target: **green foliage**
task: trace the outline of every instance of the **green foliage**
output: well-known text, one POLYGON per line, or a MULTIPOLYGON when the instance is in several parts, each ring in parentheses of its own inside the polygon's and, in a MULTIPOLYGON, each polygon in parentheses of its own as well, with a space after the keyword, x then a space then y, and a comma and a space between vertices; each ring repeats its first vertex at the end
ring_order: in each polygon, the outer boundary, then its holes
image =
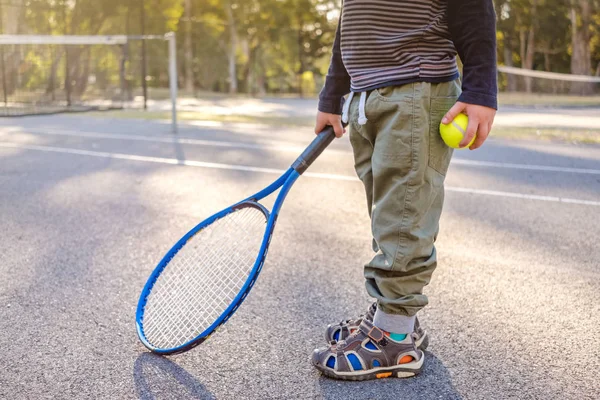
MULTIPOLYGON (((191 0, 191 16, 185 13, 185 0, 22 0, 22 24, 18 25, 21 34, 77 34, 81 35, 112 34, 140 35, 142 31, 142 5, 145 12, 144 33, 149 34, 163 34, 169 31, 177 32, 179 76, 184 77, 184 35, 191 35, 193 57, 192 62, 195 89, 227 91, 230 85, 229 64, 232 46, 235 50, 236 79, 240 90, 251 94, 292 92, 313 95, 318 90, 328 67, 331 46, 334 39, 340 0, 191 0)), ((494 0, 498 17, 498 58, 500 63, 523 67, 522 56, 528 45, 529 32, 533 32, 533 69, 569 72, 571 65, 572 34, 570 13, 574 4, 582 0, 494 0)), ((82 86, 88 85, 82 75, 91 70, 95 72, 98 85, 119 82, 121 56, 126 55, 125 81, 132 83, 141 81, 141 42, 132 41, 126 48, 73 49, 69 57, 75 80, 82 86)), ((50 75, 58 82, 64 79, 64 59, 55 59, 52 74, 45 70, 52 69, 53 62, 33 54, 24 54, 14 62, 16 69, 20 64, 35 87, 40 87, 50 75)), ((166 62, 168 56, 166 45, 147 42, 147 81, 150 86, 165 87, 168 81, 166 62)), ((592 74, 600 63, 600 3, 596 0, 590 0, 593 11, 590 30, 592 74)))
MULTIPOLYGON (((523 39, 521 32, 529 32, 532 28, 535 33, 534 47, 535 51, 533 65, 533 69, 565 73, 569 73, 571 66, 572 42, 572 29, 570 17, 572 9, 578 14, 576 19, 581 20, 580 10, 577 5, 578 0, 494 0, 498 19, 498 48, 499 59, 502 64, 510 64, 505 58, 505 48, 509 47, 509 53, 515 66, 525 67, 520 50, 523 39)), ((595 15, 592 19, 590 47, 592 54, 592 65, 595 66, 600 60, 600 3, 594 0, 589 0, 595 15)), ((589 71, 590 75, 595 71, 589 71)))
MULTIPOLYGON (((193 69, 196 89, 227 91, 229 77, 228 60, 231 43, 235 38, 238 86, 244 91, 252 93, 277 92, 298 92, 305 88, 308 94, 316 91, 302 78, 307 71, 318 78, 325 72, 337 20, 328 19, 328 13, 340 5, 328 0, 191 0, 192 12, 190 16, 184 14, 184 0, 26 0, 22 34, 76 34, 80 35, 117 34, 138 35, 142 33, 141 20, 141 6, 144 5, 145 17, 144 33, 149 34, 163 34, 169 31, 177 32, 180 76, 184 75, 183 46, 187 23, 191 25, 190 33, 193 46, 193 69), (226 11, 230 5, 232 11, 235 37, 233 37, 226 11)), ((166 46, 147 44, 148 84, 159 86, 166 85, 165 64, 151 61, 167 59, 166 46)), ((107 61, 94 52, 94 57, 89 57, 90 50, 75 49, 69 57, 70 64, 84 66, 74 73, 90 70, 84 63, 87 56, 96 64, 92 69, 103 72, 97 78, 103 80, 114 80, 119 78, 118 56, 109 65, 117 76, 109 77, 108 69, 100 66, 107 61)), ((127 61, 127 82, 139 79, 141 46, 140 42, 131 42, 126 49, 127 61)), ((62 78, 60 67, 54 77, 62 78)))

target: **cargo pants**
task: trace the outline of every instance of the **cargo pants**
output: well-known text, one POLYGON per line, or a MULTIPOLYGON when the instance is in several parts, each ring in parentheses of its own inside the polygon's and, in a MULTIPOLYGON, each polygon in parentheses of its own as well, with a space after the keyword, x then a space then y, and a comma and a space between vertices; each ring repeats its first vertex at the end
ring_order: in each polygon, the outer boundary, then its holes
POLYGON ((429 83, 421 82, 373 90, 369 93, 364 104, 360 104, 358 96, 354 96, 349 106, 349 135, 353 149, 356 173, 364 185, 366 192, 368 211, 371 218, 374 256, 364 267, 367 293, 378 300, 378 309, 385 314, 412 317, 429 302, 422 290, 430 281, 437 264, 437 257, 434 243, 437 237, 444 198, 444 181, 452 155, 452 150, 442 140, 439 133, 439 125, 443 116, 456 102, 460 94, 460 81, 429 83), (359 113, 359 105, 365 109, 359 113))

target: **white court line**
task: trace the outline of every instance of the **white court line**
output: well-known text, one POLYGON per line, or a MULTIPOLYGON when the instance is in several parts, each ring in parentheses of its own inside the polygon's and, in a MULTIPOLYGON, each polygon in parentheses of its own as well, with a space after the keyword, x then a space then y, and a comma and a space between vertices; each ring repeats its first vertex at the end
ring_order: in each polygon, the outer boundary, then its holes
MULTIPOLYGON (((146 136, 126 134, 109 134, 97 132, 92 132, 46 129, 41 130, 28 128, 27 130, 15 130, 10 133, 19 133, 41 135, 50 135, 76 137, 138 141, 174 144, 186 144, 213 147, 235 148, 246 149, 269 149, 283 151, 301 153, 306 147, 290 144, 282 144, 281 142, 265 141, 258 141, 254 143, 233 142, 229 141, 195 139, 176 136, 170 138, 146 136)), ((352 153, 346 150, 330 149, 330 151, 347 153, 347 155, 352 153)), ((0 128, 0 135, 2 133, 0 128)))
POLYGON ((576 199, 565 198, 550 196, 533 195, 510 192, 495 191, 489 190, 472 189, 455 187, 446 187, 445 189, 452 192, 467 193, 485 195, 516 198, 541 201, 565 203, 585 205, 600 206, 600 202, 576 199))
MULTIPOLYGON (((203 162, 197 161, 135 155, 127 154, 103 152, 45 146, 32 145, 4 142, 0 142, 0 147, 22 149, 49 152, 80 155, 113 159, 148 162, 173 165, 181 165, 204 168, 232 170, 251 172, 258 172, 272 174, 283 174, 286 170, 246 166, 203 162)), ((447 191, 454 192, 503 197, 516 198, 541 201, 596 206, 600 206, 600 201, 594 201, 547 196, 533 195, 518 193, 445 186, 447 191)), ((343 175, 305 172, 303 176, 314 178, 343 181, 359 181, 357 177, 343 175)))
POLYGON ((0 147, 15 148, 48 152, 52 152, 106 158, 157 163, 175 165, 181 165, 206 168, 221 169, 237 170, 253 172, 260 172, 274 174, 279 174, 283 172, 278 169, 273 169, 257 167, 230 165, 187 160, 181 160, 169 158, 143 156, 127 154, 104 152, 93 151, 74 149, 56 147, 0 142, 0 147))
POLYGON ((595 174, 600 175, 600 170, 594 169, 571 168, 567 167, 560 167, 536 165, 491 162, 460 159, 455 158, 451 160, 453 164, 500 168, 543 171, 556 172, 563 172, 585 174, 595 174))
MULTIPOLYGON (((254 143, 245 143, 226 141, 207 140, 187 138, 175 136, 171 138, 155 137, 125 134, 109 134, 98 132, 87 132, 63 130, 46 129, 42 130, 32 129, 22 131, 16 130, 12 133, 24 133, 46 135, 50 135, 107 139, 115 139, 161 143, 178 144, 176 143, 213 147, 252 149, 270 149, 274 150, 298 153, 302 152, 305 147, 291 144, 282 144, 281 142, 261 141, 254 143)), ((467 160, 458 158, 453 158, 451 163, 457 165, 474 166, 551 172, 560 172, 567 173, 600 175, 600 169, 575 168, 565 167, 559 167, 543 165, 534 165, 467 160)), ((328 153, 335 152, 347 154, 352 154, 350 150, 333 149, 329 149, 328 153)), ((2 131, 0 128, 0 135, 2 131)))

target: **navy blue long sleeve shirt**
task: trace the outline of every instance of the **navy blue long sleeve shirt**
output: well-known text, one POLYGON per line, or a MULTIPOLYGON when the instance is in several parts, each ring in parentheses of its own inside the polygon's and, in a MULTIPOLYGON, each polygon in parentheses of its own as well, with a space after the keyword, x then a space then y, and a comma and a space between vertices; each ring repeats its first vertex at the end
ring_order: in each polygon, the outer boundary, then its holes
POLYGON ((496 32, 496 18, 492 0, 345 0, 332 51, 331 62, 324 86, 319 97, 319 111, 340 114, 342 106, 342 98, 351 91, 360 92, 387 86, 395 86, 420 81, 436 83, 454 80, 458 77, 455 58, 458 53, 463 64, 462 93, 458 101, 497 109, 496 32))

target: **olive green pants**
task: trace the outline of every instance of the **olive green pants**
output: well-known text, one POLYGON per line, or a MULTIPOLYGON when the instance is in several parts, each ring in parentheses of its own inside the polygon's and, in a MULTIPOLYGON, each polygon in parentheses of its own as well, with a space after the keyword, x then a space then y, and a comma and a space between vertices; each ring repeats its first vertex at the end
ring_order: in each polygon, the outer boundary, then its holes
POLYGON ((374 90, 368 94, 365 106, 367 121, 364 125, 358 125, 359 107, 359 95, 353 97, 349 111, 350 140, 353 148, 356 172, 365 186, 368 209, 372 224, 374 258, 364 266, 367 292, 378 300, 379 308, 383 313, 412 317, 429 302, 422 290, 429 282, 437 264, 435 242, 438 232, 444 197, 444 181, 453 151, 442 141, 439 132, 439 124, 445 113, 454 105, 460 93, 460 82, 453 82, 434 84, 422 82, 374 90))

